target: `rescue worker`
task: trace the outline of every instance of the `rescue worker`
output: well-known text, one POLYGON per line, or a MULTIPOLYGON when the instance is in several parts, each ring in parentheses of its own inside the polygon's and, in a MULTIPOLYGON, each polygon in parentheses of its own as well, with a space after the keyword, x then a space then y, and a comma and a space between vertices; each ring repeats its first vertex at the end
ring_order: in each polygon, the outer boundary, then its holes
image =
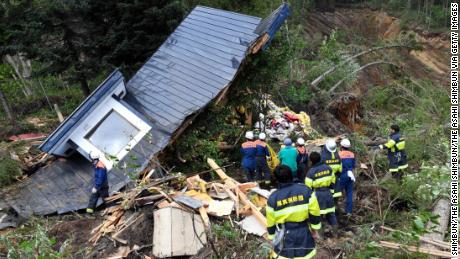
POLYGON ((109 196, 109 188, 107 174, 107 170, 105 164, 100 160, 100 156, 96 151, 91 151, 89 155, 93 166, 95 171, 94 184, 93 188, 92 188, 88 206, 86 211, 89 213, 93 213, 95 208, 97 204, 98 198, 102 198, 103 202, 105 198, 109 196))
POLYGON ((390 134, 388 141, 384 144, 379 146, 380 149, 388 149, 389 171, 398 179, 402 179, 402 171, 408 167, 407 156, 405 150, 405 139, 401 137, 399 125, 394 124, 389 128, 390 134))
POLYGON ((253 142, 254 136, 253 131, 249 131, 245 133, 246 142, 242 143, 240 151, 243 156, 242 161, 242 167, 248 181, 254 181, 256 177, 256 159, 255 161, 256 153, 256 145, 254 141, 253 142))
POLYGON ((356 164, 355 154, 350 150, 351 144, 349 139, 342 139, 340 143, 341 149, 339 153, 342 163, 342 170, 340 176, 340 184, 341 190, 345 192, 346 196, 346 203, 345 212, 347 217, 350 218, 351 216, 353 204, 353 186, 355 179, 353 172, 355 168, 356 164))
POLYGON ((281 165, 275 168, 274 175, 279 184, 279 188, 269 196, 266 209, 267 226, 268 238, 273 241, 274 250, 270 258, 288 259, 286 258, 311 258, 316 254, 315 243, 315 239, 317 236, 317 232, 321 227, 320 209, 318 201, 313 191, 302 184, 294 183, 290 167, 285 165, 281 165))
POLYGON ((305 179, 305 185, 313 189, 318 200, 320 208, 320 212, 321 216, 325 218, 332 227, 333 229, 333 235, 336 236, 338 228, 338 224, 337 219, 335 212, 335 206, 332 192, 331 191, 334 187, 336 179, 334 175, 331 167, 321 162, 321 158, 320 154, 316 152, 312 152, 309 157, 312 164, 312 168, 308 172, 305 179))
POLYGON ((305 140, 302 138, 298 138, 296 142, 297 150, 298 154, 297 157, 298 175, 300 182, 304 182, 306 174, 308 170, 308 152, 305 146, 305 140))
POLYGON ((265 141, 267 135, 263 132, 259 134, 258 138, 259 139, 255 141, 256 147, 256 170, 258 179, 263 180, 264 180, 266 184, 270 184, 270 170, 267 163, 267 157, 270 157, 270 153, 268 149, 267 144, 265 141))
POLYGON ((296 148, 292 146, 292 141, 290 138, 286 138, 285 140, 284 138, 284 143, 285 147, 281 149, 278 155, 281 164, 289 166, 293 175, 294 180, 298 179, 297 174, 297 152, 296 148))
POLYGON ((332 191, 333 193, 333 197, 337 199, 342 196, 342 194, 340 190, 340 183, 339 179, 340 173, 342 170, 341 160, 338 152, 336 144, 335 139, 330 138, 326 140, 325 146, 322 151, 321 156, 321 162, 331 167, 332 169, 333 174, 336 178, 335 185, 332 191))

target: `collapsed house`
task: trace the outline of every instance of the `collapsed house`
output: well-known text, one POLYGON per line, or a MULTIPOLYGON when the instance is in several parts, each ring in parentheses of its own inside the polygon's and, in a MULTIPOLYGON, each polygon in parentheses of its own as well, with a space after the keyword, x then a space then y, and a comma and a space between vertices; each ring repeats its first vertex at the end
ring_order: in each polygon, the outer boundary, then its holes
POLYGON ((102 158, 109 170, 110 193, 115 193, 131 181, 130 176, 135 176, 150 166, 156 155, 177 138, 200 112, 212 101, 218 102, 226 93, 241 67, 246 57, 266 48, 289 14, 288 4, 283 4, 265 19, 197 5, 192 11, 152 56, 127 83, 120 70, 115 70, 88 98, 45 140, 39 149, 60 158, 40 170, 27 180, 1 193, 2 199, 21 216, 42 215, 75 211, 86 207, 93 184, 93 171, 88 156, 89 152, 96 150, 106 155, 102 158))

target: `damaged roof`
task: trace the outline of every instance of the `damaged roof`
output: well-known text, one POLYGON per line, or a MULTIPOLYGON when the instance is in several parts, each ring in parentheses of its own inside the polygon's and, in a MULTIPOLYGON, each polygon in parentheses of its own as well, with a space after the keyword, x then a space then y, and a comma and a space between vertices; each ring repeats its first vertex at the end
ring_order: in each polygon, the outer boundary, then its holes
MULTIPOLYGON (((172 137, 178 134, 186 119, 202 110, 226 88, 233 81, 244 59, 251 52, 251 47, 262 35, 267 34, 272 38, 288 15, 290 9, 284 3, 266 19, 197 5, 153 55, 126 84, 127 95, 119 102, 145 120, 151 127, 150 132, 140 141, 129 152, 109 174, 110 193, 116 192, 130 181, 129 174, 139 172, 145 169, 153 158, 170 143, 172 137)), ((22 215, 61 213, 85 208, 89 198, 93 174, 90 163, 77 153, 65 160, 60 160, 41 169, 18 188, 9 191, 7 203, 22 215)), ((115 71, 53 132, 41 146, 42 151, 49 152, 65 138, 67 132, 91 111, 92 105, 104 96, 110 87, 123 78, 119 71, 115 71)))

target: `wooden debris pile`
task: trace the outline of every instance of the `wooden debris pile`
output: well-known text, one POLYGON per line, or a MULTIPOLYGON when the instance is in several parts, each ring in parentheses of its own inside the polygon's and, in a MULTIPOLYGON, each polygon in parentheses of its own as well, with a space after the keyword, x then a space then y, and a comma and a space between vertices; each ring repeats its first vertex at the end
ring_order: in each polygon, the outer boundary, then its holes
MULTIPOLYGON (((211 218, 230 219, 233 225, 231 214, 235 215, 239 218, 248 218, 249 221, 238 223, 245 231, 261 236, 265 236, 266 219, 262 212, 267 202, 270 192, 259 188, 257 183, 240 183, 226 174, 223 169, 213 159, 208 159, 208 165, 219 177, 220 181, 207 182, 200 178, 199 174, 194 175, 187 178, 183 176, 168 176, 161 179, 150 181, 147 175, 138 187, 124 193, 118 193, 106 199, 106 204, 116 204, 106 209, 103 213, 105 220, 98 226, 92 230, 91 243, 96 244, 103 235, 126 246, 127 241, 119 238, 119 235, 137 221, 142 219, 134 214, 129 217, 125 215, 126 210, 136 207, 148 205, 153 205, 155 211, 167 208, 176 208, 197 215, 206 230, 210 232, 211 218)), ((175 255, 179 255, 176 250, 175 255)), ((156 231, 159 235, 163 234, 156 231)))

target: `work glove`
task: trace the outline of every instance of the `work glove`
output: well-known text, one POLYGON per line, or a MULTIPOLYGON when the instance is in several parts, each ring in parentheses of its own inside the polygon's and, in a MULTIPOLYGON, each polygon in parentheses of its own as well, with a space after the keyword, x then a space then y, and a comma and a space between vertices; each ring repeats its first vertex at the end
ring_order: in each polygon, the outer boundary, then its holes
POLYGON ((347 170, 347 175, 354 183, 356 180, 354 176, 352 171, 350 169, 348 172, 347 170))
POLYGON ((94 186, 92 189, 92 193, 96 193, 97 191, 97 190, 94 186))
POLYGON ((381 143, 379 146, 380 149, 383 149, 383 145, 381 143))

